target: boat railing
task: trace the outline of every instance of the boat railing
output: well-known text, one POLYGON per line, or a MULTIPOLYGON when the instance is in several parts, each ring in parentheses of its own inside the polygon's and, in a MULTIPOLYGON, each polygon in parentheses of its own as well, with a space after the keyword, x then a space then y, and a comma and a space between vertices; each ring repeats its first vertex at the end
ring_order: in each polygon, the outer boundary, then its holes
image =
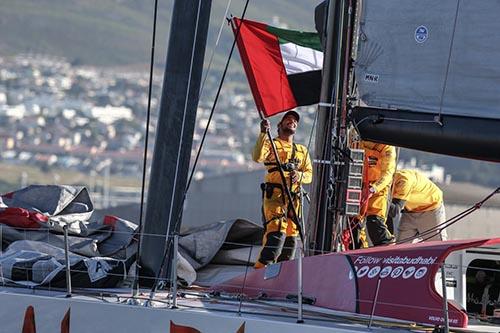
MULTIPOLYGON (((303 302, 306 306, 315 305, 315 299, 304 293, 303 283, 321 272, 307 270, 302 259, 303 250, 299 247, 295 253, 295 264, 289 266, 288 270, 295 271, 295 282, 288 285, 254 286, 255 276, 260 271, 253 268, 259 252, 260 242, 253 243, 233 241, 225 241, 211 258, 200 267, 195 267, 202 271, 212 265, 228 267, 232 270, 239 267, 234 275, 223 282, 198 281, 197 277, 189 281, 177 268, 185 269, 184 265, 190 261, 181 258, 186 251, 182 247, 182 237, 173 236, 174 253, 181 253, 180 256, 174 256, 172 275, 160 277, 163 293, 152 301, 162 302, 173 308, 178 307, 179 295, 185 295, 189 289, 214 297, 228 297, 234 300, 237 306, 235 311, 241 313, 248 304, 254 302, 280 302, 296 309, 297 321, 302 323, 304 314, 303 302), (225 264, 219 255, 224 252, 228 253, 237 250, 234 258, 227 259, 225 264)), ((4 264, 13 259, 10 247, 0 249, 0 283, 4 286, 24 287, 34 291, 39 290, 50 290, 59 292, 68 296, 91 293, 99 288, 83 288, 81 284, 74 282, 75 276, 88 274, 88 270, 72 264, 71 256, 88 257, 78 253, 79 249, 72 246, 70 239, 72 235, 70 231, 71 226, 64 226, 62 234, 49 229, 36 229, 37 237, 32 236, 33 228, 14 228, 21 240, 36 240, 41 242, 54 240, 54 235, 58 236, 55 247, 61 250, 56 260, 59 264, 58 269, 65 273, 65 282, 62 286, 60 282, 55 285, 50 281, 33 281, 33 276, 39 276, 41 267, 29 264, 30 257, 20 255, 16 260, 19 265, 15 278, 4 264)), ((441 289, 436 288, 444 300, 448 300, 447 289, 446 270, 450 268, 459 269, 463 274, 464 280, 471 277, 467 270, 476 269, 489 278, 493 287, 489 288, 489 292, 496 292, 500 283, 500 269, 489 267, 440 263, 431 264, 439 274, 441 289)), ((379 291, 391 283, 391 279, 386 279, 378 273, 375 290, 371 298, 356 297, 354 301, 371 307, 370 315, 366 318, 368 327, 372 326, 376 317, 376 310, 378 306, 398 308, 438 310, 425 305, 413 305, 392 303, 379 299, 379 291)), ((134 264, 119 273, 109 271, 106 276, 117 281, 116 286, 130 286, 133 276, 134 264)), ((500 308, 500 296, 497 295, 496 302, 486 295, 475 301, 482 308, 477 317, 486 315, 486 308, 500 308)), ((0 223, 0 243, 7 244, 4 235, 6 226, 0 223)), ((446 321, 448 310, 448 302, 444 301, 441 310, 446 321)), ((129 232, 114 230, 112 236, 130 236, 129 232)), ((262 274, 274 274, 271 266, 261 270, 262 274)), ((350 273, 359 276, 367 272, 356 271, 353 266, 350 273)), ((142 293, 140 296, 144 304, 149 298, 142 293)), ((349 257, 356 258, 357 254, 350 252, 349 257)), ((167 239, 164 235, 148 235, 167 239)), ((471 297, 468 292, 466 301, 471 301, 471 297)), ((131 296, 124 292, 121 298, 131 296)), ((139 279, 147 277, 138 274, 139 279)), ((311 314, 309 306, 306 313, 311 314)), ((125 259, 122 257, 123 264, 125 268, 125 259)))

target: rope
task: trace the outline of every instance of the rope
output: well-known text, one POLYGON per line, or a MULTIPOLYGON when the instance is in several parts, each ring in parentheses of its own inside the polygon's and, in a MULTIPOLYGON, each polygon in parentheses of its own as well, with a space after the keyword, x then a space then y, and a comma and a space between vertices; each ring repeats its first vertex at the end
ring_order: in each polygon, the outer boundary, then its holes
POLYGON ((205 87, 206 80, 210 72, 215 52, 219 44, 220 38, 226 19, 230 6, 232 0, 229 0, 227 4, 225 12, 222 19, 221 25, 219 29, 215 44, 215 46, 212 51, 210 58, 205 75, 202 82, 199 95, 199 99, 200 99, 204 90, 204 85, 205 87))
MULTIPOLYGON (((186 193, 187 193, 191 184, 202 149, 214 114, 215 108, 217 104, 229 65, 236 43, 238 37, 240 32, 240 27, 238 26, 237 32, 235 37, 227 60, 225 66, 217 92, 210 113, 198 150, 194 161, 184 194, 183 201, 185 200, 186 193)), ((246 0, 245 6, 242 13, 241 19, 245 18, 245 15, 249 1, 250 0, 246 0)), ((182 208, 179 214, 179 219, 182 212, 182 208)))
MULTIPOLYGON (((328 202, 331 198, 331 193, 330 193, 327 185, 329 181, 329 175, 327 176, 325 175, 326 171, 322 169, 330 166, 320 166, 321 168, 319 185, 320 187, 319 198, 323 198, 325 189, 327 192, 328 202), (324 178, 328 177, 328 179, 324 178)), ((332 124, 331 116, 332 112, 332 108, 330 105, 329 109, 330 109, 327 125, 325 131, 327 135, 331 132, 331 122, 332 124)), ((326 159, 327 151, 329 147, 327 140, 324 139, 321 159, 324 160, 326 159)), ((323 221, 322 225, 323 231, 326 229, 327 222, 326 219, 326 215, 323 217, 317 217, 317 220, 323 221)), ((326 235, 323 233, 320 246, 322 252, 325 244, 325 239, 326 235)), ((324 214, 327 214, 327 209, 324 209, 324 214)), ((334 100, 332 96, 331 102, 334 100)), ((317 245, 315 249, 317 251, 317 245)))
POLYGON ((409 119, 397 118, 387 117, 383 117, 382 120, 395 121, 399 122, 418 123, 439 123, 439 121, 435 119, 433 120, 417 120, 409 119))
MULTIPOLYGON (((343 122, 344 110, 338 108, 339 97, 342 98, 342 108, 346 107, 346 101, 347 85, 346 78, 349 59, 349 45, 346 45, 344 55, 337 51, 337 64, 335 78, 335 98, 337 102, 335 106, 335 119, 333 131, 334 137, 332 141, 332 155, 330 173, 330 180, 333 185, 333 194, 334 202, 330 201, 334 223, 332 230, 332 238, 330 246, 333 251, 338 251, 341 240, 342 226, 345 215, 339 214, 339 206, 341 193, 340 192, 342 180, 342 172, 338 164, 342 162, 342 154, 344 154, 346 136, 341 133, 346 130, 343 122), (342 56, 344 56, 344 77, 342 77, 342 87, 340 84, 342 65, 342 56)), ((339 22, 344 22, 339 26, 341 31, 338 35, 338 45, 341 47, 344 36, 347 32, 345 27, 347 22, 349 30, 350 20, 345 21, 345 14, 349 15, 344 9, 341 13, 339 22)), ((343 8, 347 4, 343 1, 339 5, 343 8)), ((347 37, 347 43, 350 44, 349 37, 347 37)))
POLYGON ((397 241, 396 244, 400 244, 412 241, 416 239, 421 239, 419 242, 425 241, 435 236, 445 229, 449 227, 482 207, 483 204, 496 194, 500 193, 500 187, 492 192, 482 200, 473 205, 462 212, 447 220, 425 231, 420 234, 397 241), (422 239, 422 236, 428 236, 422 239))
MULTIPOLYGON (((309 136, 307 147, 307 151, 309 155, 308 158, 310 158, 310 149, 312 141, 312 137, 315 129, 318 116, 318 112, 315 112, 315 115, 309 136)), ((302 172, 298 182, 299 184, 299 188, 301 192, 301 196, 305 195, 304 194, 303 192, 302 185, 303 174, 302 172)), ((306 242, 310 235, 310 228, 307 228, 304 232, 304 239, 306 242)), ((304 218, 303 214, 304 210, 302 206, 304 202, 302 199, 301 209, 302 211, 301 218, 303 219, 304 218)))
MULTIPOLYGON (((217 92, 211 110, 198 151, 197 152, 186 187, 183 193, 176 221, 173 230, 177 230, 177 228, 180 223, 182 214, 182 210, 186 197, 188 191, 194 175, 204 142, 216 107, 228 68, 236 43, 240 31, 239 26, 231 48, 217 92)), ((157 287, 159 279, 165 266, 165 260, 168 256, 170 252, 170 240, 169 236, 170 228, 170 218, 169 221, 169 228, 167 229, 166 240, 166 246, 162 256, 161 265, 151 290, 153 296, 157 287)), ((246 0, 245 6, 242 13, 241 18, 242 20, 244 18, 250 0, 246 0)))
MULTIPOLYGON (((173 205, 175 197, 175 193, 179 168, 179 162, 183 139, 185 121, 186 117, 188 100, 191 82, 191 77, 195 51, 198 29, 199 18, 201 9, 201 5, 203 0, 199 0, 198 5, 198 9, 195 26, 195 31, 193 39, 192 50, 189 71, 189 76, 187 84, 187 88, 184 105, 181 129, 179 146, 176 161, 176 166, 172 190, 172 196, 169 213, 168 222, 165 238, 166 247, 161 260, 161 264, 150 292, 150 299, 153 299, 158 287, 160 277, 163 273, 164 267, 165 267, 164 262, 169 252, 171 243, 170 238, 171 223, 172 219, 173 205)), ((183 207, 184 197, 180 206, 183 207)), ((177 223, 172 230, 176 230, 177 223)))
MULTIPOLYGON (((449 70, 451 59, 454 41, 455 34, 456 30, 459 11, 460 5, 460 0, 458 0, 457 3, 456 11, 454 21, 454 25, 450 44, 448 57, 447 61, 445 79, 443 83, 443 86, 440 98, 439 118, 439 122, 441 122, 442 110, 444 99, 444 95, 446 90, 448 77, 449 75, 449 70)), ((442 127, 442 122, 441 125, 442 127)))
MULTIPOLYGON (((149 129, 151 114, 152 87, 153 83, 154 58, 155 52, 155 48, 156 30, 157 22, 158 0, 155 0, 154 5, 154 14, 151 47, 150 69, 149 76, 148 96, 147 113, 146 124, 145 139, 143 159, 143 166, 141 190, 139 221, 138 229, 140 234, 142 232, 143 224, 143 210, 145 198, 146 178, 147 160, 149 137, 149 129)), ((133 296, 137 296, 139 287, 138 284, 141 241, 141 237, 139 235, 137 242, 137 249, 135 261, 136 267, 132 289, 133 296)))
MULTIPOLYGON (((165 238, 166 243, 170 245, 169 241, 174 201, 175 203, 176 191, 176 187, 179 170, 181 152, 183 143, 183 139, 187 109, 189 99, 189 95, 191 83, 191 79, 195 53, 196 49, 196 44, 198 32, 199 17, 201 11, 201 7, 203 0, 198 0, 198 8, 195 26, 195 31, 193 39, 192 50, 190 61, 186 94, 184 104, 183 114, 181 127, 180 138, 176 160, 176 165, 174 177, 173 181, 171 201, 170 205, 168 222, 167 227, 165 238)), ((182 200, 181 206, 182 208, 184 200, 182 200)), ((174 231, 178 229, 175 227, 174 231)))
POLYGON ((438 119, 428 120, 421 120, 409 119, 399 118, 387 117, 383 117, 379 115, 370 115, 364 117, 357 122, 351 121, 355 129, 358 134, 358 136, 360 132, 359 127, 362 123, 368 120, 370 120, 374 123, 385 121, 405 122, 408 123, 420 123, 420 124, 424 123, 441 124, 441 123, 438 119))

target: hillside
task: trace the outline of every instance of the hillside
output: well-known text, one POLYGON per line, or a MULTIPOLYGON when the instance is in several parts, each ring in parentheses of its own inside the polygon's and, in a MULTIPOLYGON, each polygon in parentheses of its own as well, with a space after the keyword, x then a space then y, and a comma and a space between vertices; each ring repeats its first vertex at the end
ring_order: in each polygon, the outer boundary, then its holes
MULTIPOLYGON (((78 64, 132 68, 145 68, 149 62, 154 0, 1 0, 0 5, 0 57, 21 53, 40 53, 65 57, 74 64, 78 64)), ((286 24, 291 28, 313 30, 313 9, 322 0, 252 0, 248 9, 247 18, 275 24, 276 21, 286 24)), ((453 179, 493 187, 499 186, 498 176, 500 172, 500 168, 498 164, 454 158, 402 149, 400 157, 407 160, 411 157, 416 157, 420 163, 437 164, 444 166, 453 179)), ((160 2, 157 32, 156 63, 160 69, 165 60, 166 48, 171 13, 174 0, 165 0, 160 2)), ((210 29, 207 46, 207 56, 212 52, 227 4, 227 0, 213 0, 210 29)), ((225 23, 218 49, 214 57, 213 68, 220 69, 225 62, 232 39, 231 31, 225 23)), ((243 89, 248 89, 241 66, 237 63, 239 58, 235 53, 226 85, 242 85, 243 89)), ((229 12, 239 17, 244 4, 244 0, 232 0, 229 12)))
MULTIPOLYGON (((112 66, 149 63, 149 57, 152 29, 154 0, 2 0, 0 4, 0 56, 31 52, 62 56, 74 63, 104 66, 112 66)), ((259 0, 252 1, 246 17, 271 22, 273 16, 279 17, 281 22, 287 23, 296 28, 313 28, 313 7, 321 1, 288 0, 285 7, 282 0, 259 0)), ((173 4, 173 0, 159 1, 157 36, 157 60, 164 62, 165 49, 173 4)), ((208 50, 212 49, 228 1, 213 0, 208 50)), ((230 12, 237 16, 241 13, 243 1, 237 0, 231 3, 230 12)), ((222 35, 221 46, 231 44, 230 29, 226 26, 222 35)))

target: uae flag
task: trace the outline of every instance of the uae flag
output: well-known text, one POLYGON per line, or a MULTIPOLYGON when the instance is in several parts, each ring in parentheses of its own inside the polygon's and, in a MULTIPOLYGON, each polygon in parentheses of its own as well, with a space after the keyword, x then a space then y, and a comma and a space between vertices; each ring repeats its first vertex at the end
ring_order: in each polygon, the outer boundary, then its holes
POLYGON ((233 32, 237 37, 237 45, 257 108, 267 117, 301 106, 318 103, 321 89, 321 71, 323 63, 323 55, 319 35, 313 32, 304 32, 277 28, 258 22, 233 18, 232 23, 233 32), (239 26, 239 36, 237 34, 239 26))

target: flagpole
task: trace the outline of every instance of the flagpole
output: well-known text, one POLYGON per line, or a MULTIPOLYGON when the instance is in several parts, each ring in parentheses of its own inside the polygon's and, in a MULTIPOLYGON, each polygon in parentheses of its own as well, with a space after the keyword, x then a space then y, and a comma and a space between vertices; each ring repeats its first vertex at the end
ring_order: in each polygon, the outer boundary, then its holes
MULTIPOLYGON (((266 133, 271 144, 272 150, 276 160, 277 165, 286 195, 293 214, 293 220, 299 233, 300 238, 302 243, 304 243, 304 237, 302 228, 299 222, 298 216, 296 210, 294 206, 290 189, 287 184, 286 179, 282 165, 278 155, 277 150, 269 128, 266 128, 266 133)), ((261 119, 262 120, 266 119, 263 114, 261 110, 259 110, 259 114, 261 119)))

